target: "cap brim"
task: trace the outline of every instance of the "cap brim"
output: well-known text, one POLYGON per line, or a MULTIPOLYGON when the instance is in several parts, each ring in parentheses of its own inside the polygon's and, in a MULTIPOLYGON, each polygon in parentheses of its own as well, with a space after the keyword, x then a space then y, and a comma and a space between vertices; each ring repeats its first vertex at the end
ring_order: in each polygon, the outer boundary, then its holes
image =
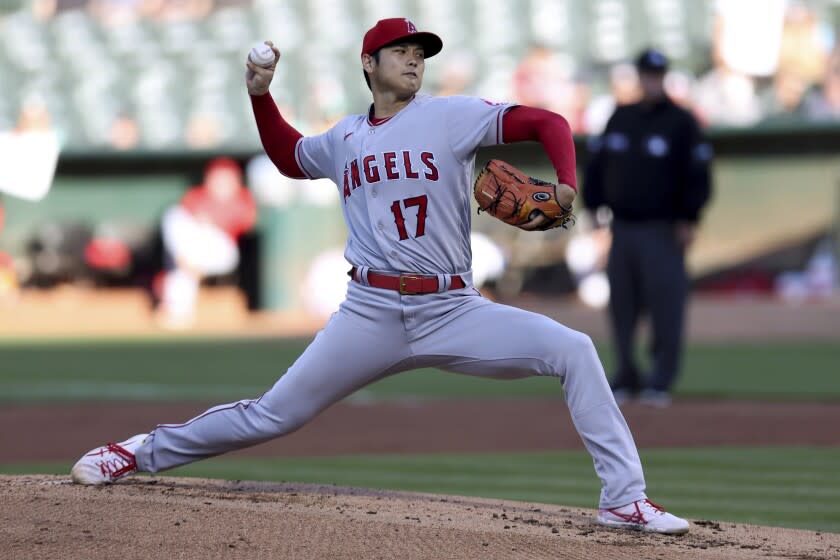
POLYGON ((418 32, 416 33, 410 33, 391 41, 379 48, 384 48, 393 45, 403 43, 408 43, 412 42, 420 44, 424 50, 424 58, 429 58, 437 54, 441 51, 443 46, 442 41, 437 35, 429 32, 418 32))

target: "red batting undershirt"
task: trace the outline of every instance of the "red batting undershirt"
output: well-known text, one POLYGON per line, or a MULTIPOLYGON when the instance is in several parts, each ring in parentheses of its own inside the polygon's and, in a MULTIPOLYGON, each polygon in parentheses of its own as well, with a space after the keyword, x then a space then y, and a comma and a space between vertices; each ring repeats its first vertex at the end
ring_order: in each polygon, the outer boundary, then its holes
MULTIPOLYGON (((569 185, 577 191, 574 143, 569 125, 565 118, 555 113, 542 109, 524 106, 516 106, 506 112, 503 119, 503 143, 527 141, 537 141, 541 143, 556 171, 558 182, 569 185)), ((295 147, 302 134, 284 120, 272 98, 270 93, 260 96, 250 96, 261 140, 267 155, 275 165, 284 175, 295 178, 306 178, 295 160, 295 147)), ((373 124, 377 124, 387 119, 372 119, 373 124)))

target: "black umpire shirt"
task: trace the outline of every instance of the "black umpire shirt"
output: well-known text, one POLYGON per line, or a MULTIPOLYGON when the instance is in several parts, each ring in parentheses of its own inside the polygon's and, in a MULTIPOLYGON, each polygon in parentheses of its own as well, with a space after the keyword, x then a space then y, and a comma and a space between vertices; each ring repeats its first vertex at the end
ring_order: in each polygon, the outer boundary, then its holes
POLYGON ((616 219, 627 221, 680 221, 697 222, 702 208, 710 196, 710 163, 713 150, 704 137, 697 122, 689 112, 667 99, 651 104, 639 103, 618 107, 610 119, 603 134, 589 141, 589 158, 585 171, 583 195, 585 206, 593 210, 601 206, 608 206, 616 219))

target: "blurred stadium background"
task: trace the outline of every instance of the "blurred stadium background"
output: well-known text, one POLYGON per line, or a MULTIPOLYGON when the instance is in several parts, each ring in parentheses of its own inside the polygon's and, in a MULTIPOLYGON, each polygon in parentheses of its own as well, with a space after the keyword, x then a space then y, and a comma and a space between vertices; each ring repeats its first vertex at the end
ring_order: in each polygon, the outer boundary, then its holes
MULTIPOLYGON (((566 115, 576 132, 579 162, 585 161, 587 136, 600 132, 613 106, 635 96, 634 71, 628 62, 640 48, 653 45, 673 59, 667 82, 672 96, 698 114, 715 146, 715 194, 690 260, 696 292, 768 296, 786 301, 830 300, 837 290, 838 152, 840 145, 840 49, 836 48, 840 2, 784 0, 696 1, 682 0, 405 0, 386 4, 369 0, 6 0, 0 2, 0 133, 7 143, 41 131, 59 148, 55 178, 37 193, 0 195, 5 218, 0 238, 4 301, 20 310, 35 300, 55 313, 54 287, 69 292, 91 312, 98 303, 147 318, 161 259, 160 216, 191 186, 199 183, 206 163, 223 155, 239 161, 261 211, 257 226, 239 241, 243 259, 234 273, 205 281, 203 302, 231 320, 253 311, 275 311, 323 319, 341 297, 344 231, 339 204, 330 184, 287 181, 264 159, 242 79, 244 57, 253 43, 271 37, 284 53, 271 91, 284 113, 304 134, 319 133, 344 114, 365 111, 370 98, 356 62, 363 31, 379 18, 401 13, 443 36, 446 49, 429 64, 424 91, 443 95, 461 93, 546 107, 566 115)), ((505 299, 529 293, 576 297, 593 306, 604 305, 604 294, 579 292, 581 282, 597 267, 601 241, 591 236, 586 215, 574 232, 529 236, 483 217, 474 220, 476 259, 489 294, 505 299)), ((546 158, 535 144, 481 150, 478 163, 501 154, 536 174, 549 175, 546 158)), ((4 149, 3 166, 49 167, 47 155, 28 163, 14 150, 4 149)))

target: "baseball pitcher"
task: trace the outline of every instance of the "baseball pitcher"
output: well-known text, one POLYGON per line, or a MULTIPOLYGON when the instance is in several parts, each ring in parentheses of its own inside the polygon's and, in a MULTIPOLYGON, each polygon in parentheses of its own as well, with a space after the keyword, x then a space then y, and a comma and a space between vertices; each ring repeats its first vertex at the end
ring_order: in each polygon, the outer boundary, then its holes
POLYGON ((543 110, 467 97, 436 97, 420 94, 426 60, 443 49, 438 35, 419 31, 407 18, 382 19, 364 35, 360 62, 374 101, 366 113, 346 117, 320 136, 304 137, 282 118, 268 90, 281 54, 269 41, 275 55, 274 64, 264 68, 248 61, 246 82, 264 149, 281 173, 294 178, 329 178, 336 184, 349 234, 344 257, 352 264, 346 301, 287 372, 262 397, 217 406, 182 424, 163 424, 123 442, 97 448, 82 457, 72 469, 73 481, 82 484, 107 484, 135 472, 157 472, 252 445, 293 432, 329 406, 372 382, 410 369, 430 367, 467 375, 509 379, 535 375, 556 377, 562 385, 574 425, 591 455, 602 485, 598 522, 608 526, 663 533, 685 533, 689 522, 668 513, 647 498, 643 471, 633 438, 617 406, 591 339, 539 314, 491 302, 483 297, 472 285, 470 237, 475 154, 480 147, 528 140, 540 142, 556 169, 557 185, 529 179, 502 161, 487 168, 475 191, 484 209, 518 228, 534 230, 567 225, 576 190, 574 146, 569 126, 562 116, 543 110), (551 199, 561 210, 557 214, 535 203, 551 199), (530 195, 525 186, 539 188, 530 195))

